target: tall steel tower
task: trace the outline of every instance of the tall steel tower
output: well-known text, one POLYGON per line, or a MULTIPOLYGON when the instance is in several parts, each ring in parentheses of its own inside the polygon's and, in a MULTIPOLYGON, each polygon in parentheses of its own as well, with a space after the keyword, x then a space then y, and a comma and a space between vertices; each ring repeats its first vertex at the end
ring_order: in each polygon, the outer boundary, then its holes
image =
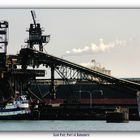
POLYGON ((35 46, 38 46, 39 47, 39 51, 43 52, 43 46, 49 42, 50 36, 51 35, 43 35, 42 32, 43 34, 43 30, 40 25, 40 24, 36 22, 36 15, 34 11, 31 11, 32 18, 33 20, 33 24, 30 24, 30 26, 29 30, 27 30, 29 33, 29 37, 25 43, 28 43, 28 47, 34 49, 35 49, 35 46))
POLYGON ((7 51, 8 39, 8 22, 6 21, 0 21, 0 71, 4 70, 6 67, 6 55, 7 51))

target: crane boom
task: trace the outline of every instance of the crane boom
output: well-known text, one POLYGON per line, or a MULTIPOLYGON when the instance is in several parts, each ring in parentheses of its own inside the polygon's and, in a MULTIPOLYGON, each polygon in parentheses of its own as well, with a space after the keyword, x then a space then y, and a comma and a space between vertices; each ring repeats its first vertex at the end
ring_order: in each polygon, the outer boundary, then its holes
POLYGON ((35 11, 31 10, 31 13, 35 27, 36 27, 36 22, 35 17, 36 19, 35 11))

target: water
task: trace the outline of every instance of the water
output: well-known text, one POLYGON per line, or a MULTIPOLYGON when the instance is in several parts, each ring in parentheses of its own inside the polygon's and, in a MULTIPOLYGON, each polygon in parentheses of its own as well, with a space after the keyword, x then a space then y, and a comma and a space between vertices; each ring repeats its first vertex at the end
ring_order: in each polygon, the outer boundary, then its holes
POLYGON ((55 131, 140 131, 140 121, 131 121, 128 123, 107 123, 104 121, 0 121, 0 131, 52 131, 50 132, 55 131))

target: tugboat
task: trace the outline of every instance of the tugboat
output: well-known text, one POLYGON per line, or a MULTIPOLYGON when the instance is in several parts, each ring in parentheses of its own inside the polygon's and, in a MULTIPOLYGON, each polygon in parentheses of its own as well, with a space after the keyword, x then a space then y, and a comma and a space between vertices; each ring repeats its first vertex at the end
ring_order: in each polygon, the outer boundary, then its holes
POLYGON ((29 105, 29 101, 27 99, 25 95, 21 95, 23 96, 19 96, 15 101, 7 103, 4 107, 0 107, 0 120, 26 120, 31 119, 31 110, 29 105))

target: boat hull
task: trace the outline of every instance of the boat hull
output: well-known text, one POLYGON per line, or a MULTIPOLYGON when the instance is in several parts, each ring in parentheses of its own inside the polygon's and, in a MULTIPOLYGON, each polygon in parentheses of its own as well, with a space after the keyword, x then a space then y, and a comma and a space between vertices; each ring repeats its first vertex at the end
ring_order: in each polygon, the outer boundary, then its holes
POLYGON ((35 111, 30 113, 25 114, 21 114, 9 115, 0 116, 0 120, 38 120, 39 118, 39 112, 35 111))

